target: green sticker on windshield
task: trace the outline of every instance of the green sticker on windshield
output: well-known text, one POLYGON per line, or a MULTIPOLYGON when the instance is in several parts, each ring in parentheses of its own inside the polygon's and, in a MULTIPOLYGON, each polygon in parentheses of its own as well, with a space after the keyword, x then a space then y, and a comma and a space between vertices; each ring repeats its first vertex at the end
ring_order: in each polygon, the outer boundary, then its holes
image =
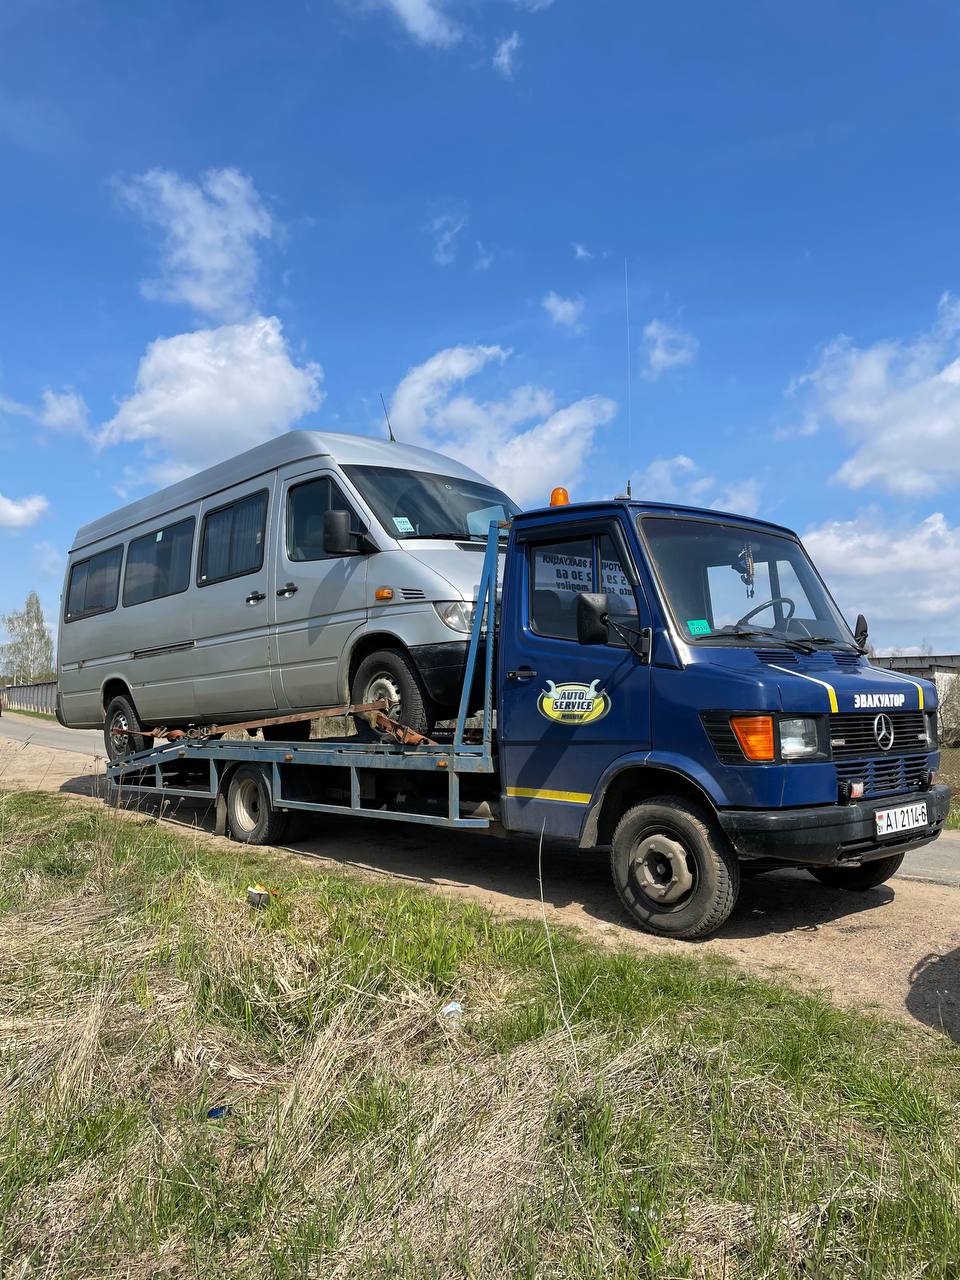
POLYGON ((693 620, 688 620, 686 624, 691 635, 697 636, 711 633, 711 628, 709 622, 705 619, 695 619, 693 620))

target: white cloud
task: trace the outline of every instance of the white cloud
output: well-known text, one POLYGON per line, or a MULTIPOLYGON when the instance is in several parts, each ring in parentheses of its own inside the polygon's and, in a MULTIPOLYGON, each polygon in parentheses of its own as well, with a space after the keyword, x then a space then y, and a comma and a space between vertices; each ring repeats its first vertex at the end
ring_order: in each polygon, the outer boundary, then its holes
POLYGON ((478 240, 476 243, 476 256, 474 262, 474 270, 478 272, 483 272, 488 271, 494 260, 495 256, 494 251, 478 240))
POLYGON ((559 408, 552 392, 529 384, 516 387, 502 400, 481 401, 453 390, 491 365, 503 365, 511 353, 499 346, 456 346, 440 352, 409 372, 394 391, 390 416, 400 441, 422 445, 458 458, 494 482, 521 503, 545 503, 553 484, 575 484, 591 449, 596 431, 613 418, 617 405, 603 397, 591 396, 559 408))
POLYGON ((788 391, 802 406, 801 434, 811 434, 825 421, 837 425, 856 450, 840 468, 835 478, 855 490, 868 487, 906 496, 928 494, 960 483, 960 299, 944 293, 932 328, 911 340, 883 340, 861 349, 843 335, 824 347, 814 370, 793 381, 788 391))
POLYGON ((755 515, 759 509, 761 484, 757 478, 747 478, 729 483, 723 483, 704 470, 689 456, 680 454, 670 458, 657 458, 632 478, 633 494, 640 499, 719 509, 745 515, 755 515))
POLYGON ((492 62, 494 69, 506 79, 512 79, 517 69, 518 63, 518 54, 522 44, 521 36, 515 30, 511 35, 500 40, 497 45, 492 62))
POLYGON ((34 495, 18 499, 12 499, 0 494, 0 528, 15 529, 25 528, 35 523, 49 508, 49 501, 41 495, 34 495))
POLYGON ((581 297, 573 298, 565 298, 551 290, 542 300, 541 304, 555 326, 578 330, 584 307, 584 301, 581 297))
POLYGON ((45 388, 42 394, 42 407, 37 414, 37 419, 41 425, 57 430, 84 432, 89 428, 89 411, 82 395, 69 388, 60 393, 45 388))
POLYGON ((246 318, 253 310, 259 267, 256 242, 275 235, 275 223, 249 178, 232 168, 208 170, 197 184, 168 170, 155 169, 116 185, 124 201, 148 223, 159 228, 164 235, 160 278, 143 282, 140 289, 148 299, 187 304, 203 317, 230 322, 246 318))
POLYGON ((458 236, 467 224, 467 218, 464 214, 446 213, 434 217, 426 228, 434 237, 433 261, 440 266, 450 265, 456 258, 458 236))
POLYGON ((44 578, 60 580, 63 576, 65 567, 65 558, 62 551, 49 541, 41 541, 33 546, 35 561, 39 572, 44 578))
POLYGON ((96 441, 102 447, 125 442, 143 441, 151 481, 164 484, 284 432, 321 404, 323 370, 316 363, 296 364, 292 359, 278 319, 257 316, 247 322, 157 339, 149 346, 138 367, 135 393, 121 404, 114 417, 101 428, 96 441))
POLYGON ((691 364, 699 351, 699 340, 689 333, 658 319, 654 319, 647 324, 643 331, 646 366, 643 376, 651 380, 656 380, 669 369, 691 364))
POLYGON ((960 525, 950 525, 943 513, 935 512, 916 524, 887 524, 880 512, 873 509, 850 521, 829 521, 807 531, 802 539, 850 624, 863 611, 870 625, 872 642, 881 649, 893 646, 915 647, 926 641, 941 651, 956 652, 960 625, 960 525))
POLYGON ((551 7, 555 0, 512 0, 516 6, 529 12, 538 12, 543 11, 551 7))
POLYGON ((583 244, 578 242, 573 242, 572 246, 574 253, 575 259, 579 261, 587 261, 592 260, 593 256, 592 252, 583 244))
POLYGON ((445 48, 456 44, 462 37, 462 29, 446 14, 443 0, 367 0, 358 4, 354 1, 352 8, 378 8, 392 13, 414 40, 423 45, 445 48))

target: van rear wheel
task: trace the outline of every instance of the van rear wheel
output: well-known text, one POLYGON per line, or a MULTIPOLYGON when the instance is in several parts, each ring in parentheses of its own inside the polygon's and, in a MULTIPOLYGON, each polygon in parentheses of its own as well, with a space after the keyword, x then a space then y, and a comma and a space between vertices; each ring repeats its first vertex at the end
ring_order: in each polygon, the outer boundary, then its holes
POLYGON ((633 920, 646 932, 684 940, 704 937, 720 928, 732 912, 740 890, 740 864, 709 811, 668 796, 650 799, 625 813, 616 828, 611 846, 611 869, 617 893, 633 920))
POLYGON ((104 726, 104 740, 107 757, 112 761, 120 760, 138 752, 150 749, 154 742, 153 737, 144 733, 132 701, 124 695, 118 695, 112 699, 106 708, 104 726))
POLYGON ((391 706, 387 714, 418 733, 429 735, 432 731, 434 716, 431 701, 422 686, 414 665, 408 656, 399 650, 385 649, 370 654, 358 666, 351 685, 351 701, 355 704, 365 704, 385 699, 391 706))

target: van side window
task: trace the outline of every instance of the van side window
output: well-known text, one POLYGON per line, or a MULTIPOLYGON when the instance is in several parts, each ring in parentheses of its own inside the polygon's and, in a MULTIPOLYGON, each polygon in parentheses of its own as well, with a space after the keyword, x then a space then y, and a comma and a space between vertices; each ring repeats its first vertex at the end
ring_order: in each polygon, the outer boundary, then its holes
POLYGON ((71 569, 64 620, 68 622, 115 609, 117 604, 123 547, 117 546, 74 564, 71 569))
POLYGON ((189 582, 195 522, 191 517, 131 541, 128 548, 123 589, 124 607, 179 593, 187 589, 189 582))
POLYGON ((579 593, 593 591, 594 573, 593 540, 582 538, 535 545, 531 549, 531 581, 530 622, 533 630, 542 635, 571 640, 576 640, 576 598, 579 593))
POLYGON ((259 571, 263 567, 264 555, 265 526, 268 500, 267 490, 263 490, 238 500, 209 513, 204 518, 197 585, 203 586, 227 579, 259 571))
POLYGON ((360 521, 339 488, 330 478, 325 476, 311 480, 290 489, 287 496, 286 519, 286 543, 288 559, 295 562, 312 561, 327 558, 323 546, 324 513, 328 510, 345 510, 351 515, 351 530, 358 533, 361 529, 360 521))

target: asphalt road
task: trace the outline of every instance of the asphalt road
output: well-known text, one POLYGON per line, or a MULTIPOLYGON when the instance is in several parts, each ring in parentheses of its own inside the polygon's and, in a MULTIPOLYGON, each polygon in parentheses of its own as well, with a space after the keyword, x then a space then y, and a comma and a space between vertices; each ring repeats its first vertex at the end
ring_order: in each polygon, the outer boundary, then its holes
MULTIPOLYGON (((5 710, 0 717, 0 736, 17 741, 94 757, 105 755, 101 731, 65 729, 56 722, 24 716, 5 710)), ((909 854, 898 876, 929 883, 960 887, 960 832, 946 832, 935 842, 909 854)))

